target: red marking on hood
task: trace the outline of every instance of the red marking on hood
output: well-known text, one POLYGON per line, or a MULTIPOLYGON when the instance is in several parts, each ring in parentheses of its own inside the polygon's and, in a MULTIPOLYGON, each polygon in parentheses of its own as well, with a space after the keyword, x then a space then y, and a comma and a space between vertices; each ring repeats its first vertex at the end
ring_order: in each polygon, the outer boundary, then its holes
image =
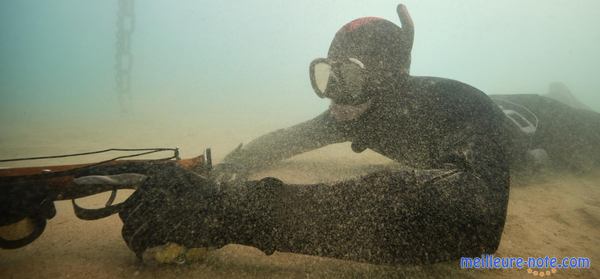
POLYGON ((359 18, 352 21, 343 26, 342 29, 347 32, 351 32, 363 25, 374 21, 381 20, 382 20, 382 18, 376 17, 362 17, 364 18, 359 18))

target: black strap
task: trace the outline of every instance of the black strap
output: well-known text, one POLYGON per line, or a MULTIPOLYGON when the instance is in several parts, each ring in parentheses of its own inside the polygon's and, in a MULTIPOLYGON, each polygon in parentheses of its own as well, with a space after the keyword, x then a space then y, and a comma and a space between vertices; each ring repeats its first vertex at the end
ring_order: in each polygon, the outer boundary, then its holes
POLYGON ((110 216, 121 211, 123 207, 123 203, 113 205, 98 209, 87 209, 80 206, 76 204, 75 200, 72 200, 75 215, 80 219, 85 220, 95 220, 110 216))
POLYGON ((84 208, 78 205, 75 201, 75 199, 72 200, 72 203, 75 215, 80 219, 85 220, 95 220, 110 216, 117 213, 123 209, 123 203, 118 203, 120 204, 113 205, 114 200, 115 200, 118 188, 114 188, 111 193, 111 195, 103 208, 95 209, 90 209, 84 208))
POLYGON ((32 242, 40 236, 43 232, 45 228, 46 224, 46 218, 42 217, 32 218, 28 217, 34 224, 34 228, 32 232, 27 236, 21 239, 15 240, 7 240, 1 237, 0 238, 0 248, 5 249, 14 249, 22 247, 27 245, 32 242))

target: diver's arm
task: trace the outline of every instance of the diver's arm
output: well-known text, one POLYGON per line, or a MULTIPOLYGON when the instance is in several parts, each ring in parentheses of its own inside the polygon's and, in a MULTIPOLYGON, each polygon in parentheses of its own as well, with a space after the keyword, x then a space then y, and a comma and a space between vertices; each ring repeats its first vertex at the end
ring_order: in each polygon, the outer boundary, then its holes
POLYGON ((331 144, 341 142, 345 140, 344 136, 334 119, 332 119, 328 110, 315 118, 288 128, 277 130, 262 136, 252 141, 243 147, 232 152, 224 158, 223 163, 236 165, 245 170, 256 170, 267 166, 278 161, 289 158, 295 155, 325 146, 331 144))

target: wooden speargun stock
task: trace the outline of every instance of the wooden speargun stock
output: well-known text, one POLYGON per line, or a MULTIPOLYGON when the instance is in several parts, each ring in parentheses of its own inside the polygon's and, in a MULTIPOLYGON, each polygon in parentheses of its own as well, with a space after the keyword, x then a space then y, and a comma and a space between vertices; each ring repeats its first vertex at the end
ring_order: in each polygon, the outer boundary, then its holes
POLYGON ((89 176, 99 176, 130 175, 143 174, 164 164, 175 164, 183 168, 206 176, 212 167, 212 162, 210 149, 206 149, 205 153, 196 157, 187 159, 180 159, 178 148, 152 148, 150 149, 109 149, 91 152, 53 156, 0 160, 0 162, 5 162, 68 157, 102 153, 114 151, 136 151, 141 153, 119 157, 96 163, 0 169, 0 248, 7 249, 20 248, 30 243, 41 235, 46 225, 46 221, 54 217, 56 213, 53 201, 72 200, 74 210, 77 217, 85 220, 93 220, 109 216, 120 211, 123 203, 113 204, 118 190, 125 189, 136 189, 137 185, 127 185, 111 183, 109 178, 106 183, 94 183, 87 185, 76 183, 78 178, 89 176), (104 207, 97 209, 88 209, 81 207, 74 200, 81 198, 108 191, 112 192, 104 207), (152 159, 144 160, 131 158, 164 151, 174 152, 172 156, 160 159, 152 159), (17 227, 26 227, 27 234, 23 238, 21 233, 18 237, 11 235, 10 231, 17 227))

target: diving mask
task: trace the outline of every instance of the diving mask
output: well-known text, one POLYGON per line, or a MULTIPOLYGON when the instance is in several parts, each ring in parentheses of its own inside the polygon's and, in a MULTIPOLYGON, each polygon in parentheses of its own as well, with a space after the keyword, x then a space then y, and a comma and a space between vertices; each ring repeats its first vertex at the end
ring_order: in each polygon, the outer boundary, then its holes
POLYGON ((366 80, 366 72, 364 64, 359 60, 355 58, 351 58, 340 60, 336 60, 325 58, 317 58, 310 65, 310 77, 312 86, 316 94, 321 98, 330 98, 338 103, 349 104, 355 104, 364 102, 364 95, 366 80))

